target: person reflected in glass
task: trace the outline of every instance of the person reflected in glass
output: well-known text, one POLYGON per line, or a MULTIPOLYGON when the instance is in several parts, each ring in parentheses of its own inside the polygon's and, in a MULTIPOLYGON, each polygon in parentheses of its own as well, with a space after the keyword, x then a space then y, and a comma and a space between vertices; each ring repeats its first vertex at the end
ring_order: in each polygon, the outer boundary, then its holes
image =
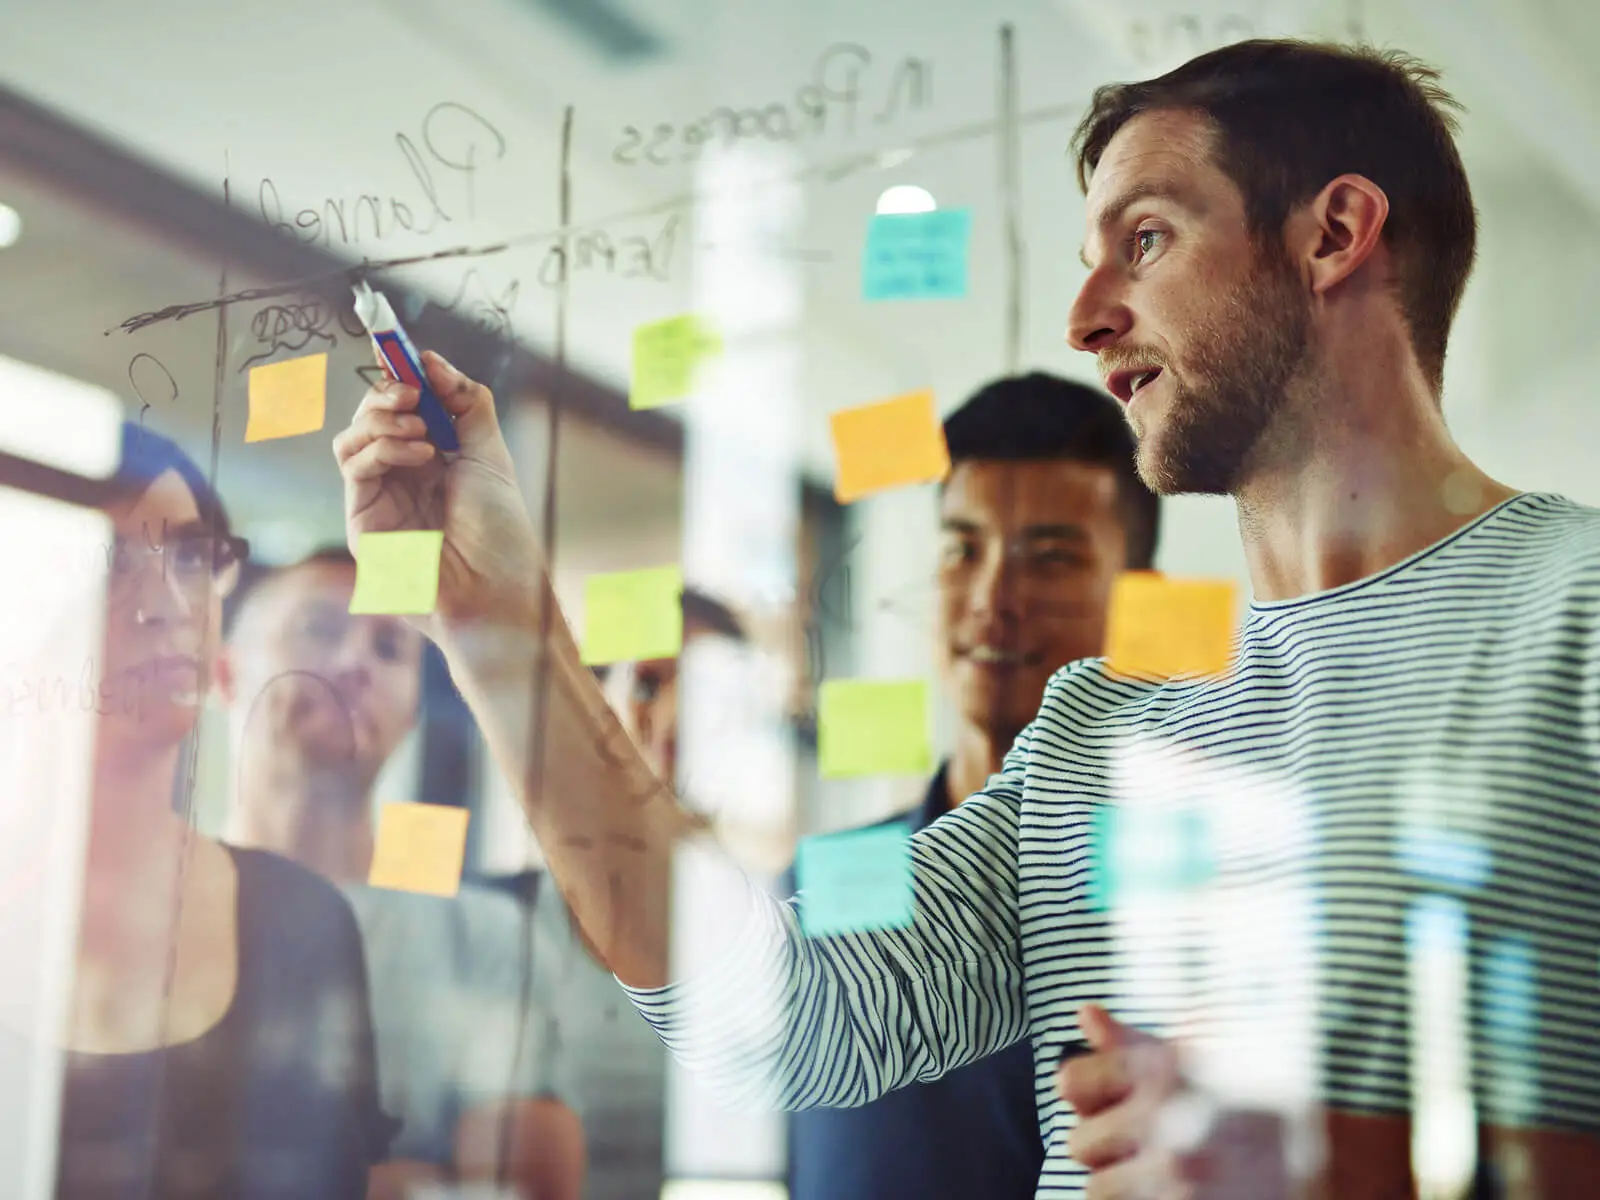
POLYGON ((338 891, 310 872, 278 856, 225 846, 191 827, 184 753, 212 679, 223 598, 236 581, 248 545, 232 534, 222 503, 199 469, 175 443, 151 431, 124 424, 121 465, 107 510, 112 528, 103 652, 94 683, 97 714, 83 887, 70 1010, 63 1024, 64 1071, 56 1194, 62 1200, 198 1200, 224 1196, 284 1200, 361 1200, 369 1164, 381 1158, 393 1129, 378 1103, 366 982, 354 917, 338 891))
POLYGON ((370 976, 383 1103, 402 1123, 388 1160, 373 1168, 368 1200, 400 1200, 420 1187, 505 1182, 524 1200, 578 1200, 584 1186, 584 1127, 569 1104, 552 997, 558 956, 542 941, 525 957, 522 945, 536 936, 509 895, 465 883, 452 898, 367 886, 374 853, 374 794, 380 773, 416 726, 422 675, 422 636, 399 617, 349 613, 357 569, 348 549, 326 548, 289 567, 259 573, 232 598, 217 687, 229 711, 235 782, 227 841, 287 856, 340 887, 355 910, 370 976))

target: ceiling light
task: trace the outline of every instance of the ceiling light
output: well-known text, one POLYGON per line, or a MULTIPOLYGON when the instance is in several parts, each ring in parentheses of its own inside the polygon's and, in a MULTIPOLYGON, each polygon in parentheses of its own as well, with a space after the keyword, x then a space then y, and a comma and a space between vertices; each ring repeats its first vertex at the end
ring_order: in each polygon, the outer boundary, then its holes
POLYGON ((930 192, 921 187, 913 185, 897 185, 888 188, 879 197, 876 207, 877 214, 904 214, 934 211, 937 207, 936 201, 930 192))
POLYGON ((0 249, 8 248, 16 243, 20 236, 22 224, 20 214, 14 209, 4 203, 0 203, 0 249))

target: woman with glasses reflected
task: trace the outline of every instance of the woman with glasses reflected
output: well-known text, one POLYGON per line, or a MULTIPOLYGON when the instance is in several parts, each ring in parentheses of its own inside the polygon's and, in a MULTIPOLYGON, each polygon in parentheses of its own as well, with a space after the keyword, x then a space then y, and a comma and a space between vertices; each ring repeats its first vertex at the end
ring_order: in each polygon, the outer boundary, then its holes
POLYGON ((357 929, 346 903, 332 886, 286 859, 227 846, 194 831, 189 821, 190 744, 219 640, 222 599, 236 581, 246 546, 230 533, 221 502, 193 462, 169 440, 127 424, 116 499, 107 509, 114 524, 86 862, 72 1005, 67 1019, 57 1195, 68 1200, 250 1198, 356 1200, 364 1195, 369 1164, 382 1158, 393 1129, 378 1105, 366 983, 357 929))

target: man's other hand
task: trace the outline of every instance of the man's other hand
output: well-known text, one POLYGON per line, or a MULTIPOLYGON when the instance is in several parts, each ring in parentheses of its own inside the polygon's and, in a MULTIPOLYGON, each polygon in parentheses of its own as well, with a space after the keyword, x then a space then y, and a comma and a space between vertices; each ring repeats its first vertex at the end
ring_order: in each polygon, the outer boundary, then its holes
POLYGON ((1067 1151, 1092 1172, 1085 1193, 1089 1200, 1287 1200, 1295 1194, 1286 1169, 1283 1122, 1273 1113, 1219 1113, 1211 1102, 1185 1085, 1177 1051, 1170 1044, 1120 1023, 1096 1005, 1082 1007, 1078 1019, 1091 1052, 1061 1063, 1056 1076, 1058 1094, 1080 1117, 1068 1140, 1067 1151))

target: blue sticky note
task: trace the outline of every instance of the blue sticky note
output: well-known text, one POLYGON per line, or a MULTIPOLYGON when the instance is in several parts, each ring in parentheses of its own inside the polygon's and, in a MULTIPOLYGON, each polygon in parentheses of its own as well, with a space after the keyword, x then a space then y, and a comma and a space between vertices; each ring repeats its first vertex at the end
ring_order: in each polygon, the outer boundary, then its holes
POLYGON ((802 928, 808 937, 903 927, 911 924, 914 911, 909 827, 898 821, 884 826, 809 837, 799 843, 796 862, 797 887, 802 894, 800 908, 802 928))
POLYGON ((1402 830, 1396 850, 1404 870, 1437 883, 1465 888, 1480 888, 1490 873, 1491 857, 1489 849, 1479 841, 1461 833, 1418 825, 1402 830))
POLYGON ((1096 810, 1091 831, 1093 859, 1089 883, 1090 908, 1106 910, 1126 898, 1175 895, 1201 887, 1215 875, 1215 859, 1205 813, 1197 808, 1159 809, 1129 808, 1107 803, 1096 810))
POLYGON ((964 298, 968 291, 968 256, 971 228, 971 209, 938 209, 930 212, 906 214, 881 214, 871 217, 863 258, 862 279, 863 297, 868 301, 964 298))

